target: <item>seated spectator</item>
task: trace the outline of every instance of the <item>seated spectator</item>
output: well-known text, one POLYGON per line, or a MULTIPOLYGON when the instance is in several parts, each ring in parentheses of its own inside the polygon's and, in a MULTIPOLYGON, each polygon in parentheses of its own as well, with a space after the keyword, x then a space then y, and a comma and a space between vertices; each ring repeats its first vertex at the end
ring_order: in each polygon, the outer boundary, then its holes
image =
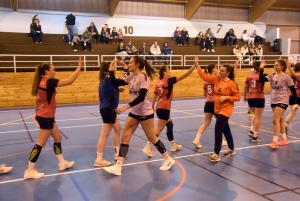
POLYGON ((190 44, 190 38, 188 32, 185 27, 184 27, 182 31, 182 35, 183 45, 187 44, 186 43, 186 41, 189 46, 190 44))
POLYGON ((262 60, 263 50, 263 49, 262 45, 258 45, 258 48, 256 50, 256 54, 259 55, 261 55, 257 57, 258 60, 262 60))
POLYGON ((108 28, 108 24, 104 24, 103 28, 102 26, 101 35, 103 37, 101 37, 103 44, 108 44, 110 37, 110 28, 108 28))
POLYGON ((88 26, 88 31, 92 34, 92 38, 96 38, 98 44, 100 41, 100 39, 97 28, 96 27, 93 22, 91 22, 89 28, 88 26))
POLYGON ((113 44, 118 44, 118 33, 115 26, 114 28, 113 26, 113 29, 111 33, 111 37, 113 41, 113 44))
MULTIPOLYGON (((161 52, 160 48, 157 43, 158 42, 153 42, 155 43, 151 46, 150 51, 151 55, 157 55, 162 55, 161 52)), ((156 62, 156 56, 154 56, 154 59, 156 62)), ((157 63, 157 62, 154 64, 156 65, 157 63)))
POLYGON ((235 45, 234 49, 233 50, 233 54, 236 55, 238 60, 243 62, 242 59, 243 61, 243 57, 240 51, 239 45, 235 45))
POLYGON ((249 61, 249 55, 250 55, 248 47, 246 43, 243 45, 243 48, 242 46, 240 51, 243 56, 243 59, 247 61, 249 61))
POLYGON ((42 43, 43 35, 42 29, 40 24, 39 23, 39 19, 35 19, 34 22, 31 23, 30 28, 30 33, 35 43, 42 43))
POLYGON ((146 46, 146 43, 143 43, 141 48, 140 49, 139 54, 142 55, 149 55, 149 52, 146 46))
POLYGON ((183 40, 181 31, 180 31, 179 27, 176 27, 176 29, 174 33, 174 38, 176 39, 177 43, 177 45, 182 45, 183 44, 183 40))
MULTIPOLYGON (((161 50, 161 54, 164 55, 172 55, 172 51, 173 52, 171 48, 169 47, 167 42, 165 42, 161 50)), ((164 56, 163 55, 162 60, 166 60, 167 65, 168 64, 170 59, 170 56, 164 56)), ((174 60, 173 56, 171 59, 174 60)))
POLYGON ((242 37, 242 38, 244 42, 248 42, 249 47, 251 44, 254 44, 254 38, 251 38, 249 34, 248 35, 247 30, 244 30, 242 37))
POLYGON ((209 34, 211 38, 212 38, 214 42, 213 45, 216 45, 216 40, 217 40, 212 31, 211 32, 211 28, 210 28, 206 31, 205 35, 209 34))
POLYGON ((205 48, 205 37, 202 31, 200 31, 196 37, 196 40, 195 38, 197 45, 200 45, 202 50, 203 51, 207 50, 205 48))
POLYGON ((254 42, 259 42, 260 45, 263 46, 263 38, 258 35, 256 30, 255 29, 251 37, 254 38, 254 42))
POLYGON ((77 51, 77 44, 78 46, 81 41, 77 33, 76 32, 73 38, 72 43, 74 51, 77 51))
POLYGON ((211 38, 209 34, 207 34, 205 40, 205 45, 207 52, 211 52, 209 51, 214 52, 215 52, 213 48, 212 49, 212 45, 214 42, 212 38, 211 38))
POLYGON ((257 55, 257 49, 254 44, 249 48, 249 53, 251 57, 252 55, 253 60, 256 60, 258 58, 254 55, 257 55))
MULTIPOLYGON (((118 47, 117 50, 116 56, 117 55, 128 55, 126 51, 126 47, 125 49, 123 42, 120 42, 118 47)), ((120 59, 118 60, 125 60, 126 58, 126 56, 120 56, 120 59)))
POLYGON ((118 36, 118 43, 123 42, 124 36, 123 32, 122 34, 122 29, 119 29, 118 36))
POLYGON ((94 51, 91 47, 91 42, 92 36, 91 32, 88 31, 88 26, 85 31, 83 33, 81 42, 82 46, 82 47, 86 52, 87 50, 87 46, 88 46, 90 51, 94 51))
POLYGON ((126 51, 128 55, 137 55, 138 54, 138 50, 136 48, 132 43, 132 41, 129 41, 128 45, 126 47, 126 51))
POLYGON ((236 44, 237 40, 235 34, 234 35, 234 31, 235 30, 231 29, 226 33, 224 40, 224 42, 228 47, 230 43, 230 45, 232 45, 236 44))

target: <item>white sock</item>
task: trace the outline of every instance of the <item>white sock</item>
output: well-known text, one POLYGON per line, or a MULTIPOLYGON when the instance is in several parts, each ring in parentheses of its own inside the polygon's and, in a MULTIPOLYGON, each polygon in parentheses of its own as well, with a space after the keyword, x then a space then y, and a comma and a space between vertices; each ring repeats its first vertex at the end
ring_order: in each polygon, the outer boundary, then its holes
POLYGON ((253 132, 254 128, 254 126, 251 126, 250 130, 253 132))
POLYGON ((168 152, 164 152, 166 153, 162 154, 164 158, 164 159, 168 159, 169 157, 168 152))
POLYGON ((281 134, 283 139, 286 140, 287 140, 286 133, 283 133, 281 134))
POLYGON ((57 159, 58 159, 59 163, 63 163, 65 161, 62 154, 58 154, 60 155, 56 155, 57 159))
POLYGON ((202 135, 203 134, 198 132, 196 138, 197 141, 200 141, 200 139, 202 135))
POLYGON ((278 136, 273 136, 273 141, 278 142, 278 136))
POLYGON ((253 137, 257 137, 258 132, 254 132, 253 137))
POLYGON ((102 160, 103 153, 101 153, 97 152, 97 159, 95 160, 100 161, 102 160))
POLYGON ((121 157, 119 157, 116 163, 116 166, 121 167, 122 167, 122 165, 124 161, 125 158, 121 157))
POLYGON ((34 171, 35 163, 31 162, 28 162, 28 170, 29 172, 34 171))

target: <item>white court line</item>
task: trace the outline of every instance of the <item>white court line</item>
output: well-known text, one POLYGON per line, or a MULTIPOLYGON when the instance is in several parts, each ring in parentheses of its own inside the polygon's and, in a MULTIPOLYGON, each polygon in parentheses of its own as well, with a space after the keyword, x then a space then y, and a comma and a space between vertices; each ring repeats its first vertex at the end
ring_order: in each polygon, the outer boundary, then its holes
MULTIPOLYGON (((65 172, 52 174, 45 175, 44 177, 50 177, 64 175, 72 174, 77 173, 86 172, 103 169, 102 167, 100 168, 94 168, 78 170, 65 172)), ((130 166, 149 163, 161 161, 165 160, 163 159, 155 159, 157 160, 144 161, 132 163, 124 164, 123 167, 126 166, 130 166)), ((172 158, 176 159, 185 158, 204 155, 215 153, 213 152, 206 152, 204 153, 200 153, 188 155, 182 156, 178 156, 172 158)), ((261 147, 269 145, 270 144, 261 144, 263 145, 259 145, 244 147, 234 149, 237 150, 235 151, 241 150, 254 148, 261 147)), ((0 186, 2 184, 10 183, 27 180, 23 178, 21 178, 19 179, 9 180, 0 182, 0 186)), ((300 140, 293 140, 295 141, 290 141, 290 143, 297 142, 299 142, 300 140)), ((221 153, 226 151, 228 150, 221 150, 221 153)))

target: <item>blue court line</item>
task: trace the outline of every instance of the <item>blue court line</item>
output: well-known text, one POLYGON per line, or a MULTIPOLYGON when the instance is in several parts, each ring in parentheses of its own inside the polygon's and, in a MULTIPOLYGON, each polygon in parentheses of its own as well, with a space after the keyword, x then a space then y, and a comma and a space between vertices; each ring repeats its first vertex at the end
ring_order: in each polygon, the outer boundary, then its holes
POLYGON ((82 197, 84 201, 89 201, 88 197, 86 196, 82 189, 79 185, 77 181, 76 180, 73 175, 69 174, 69 176, 71 179, 74 185, 75 186, 82 197))

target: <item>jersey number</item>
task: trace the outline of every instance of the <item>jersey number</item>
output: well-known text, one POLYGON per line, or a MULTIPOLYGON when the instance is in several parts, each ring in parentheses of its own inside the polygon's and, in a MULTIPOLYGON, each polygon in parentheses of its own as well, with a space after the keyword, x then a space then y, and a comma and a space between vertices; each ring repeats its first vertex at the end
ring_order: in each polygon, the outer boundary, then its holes
POLYGON ((251 83, 252 88, 256 88, 256 80, 252 80, 252 85, 251 83))
POLYGON ((207 85, 207 91, 209 94, 212 93, 212 86, 211 85, 207 85))

